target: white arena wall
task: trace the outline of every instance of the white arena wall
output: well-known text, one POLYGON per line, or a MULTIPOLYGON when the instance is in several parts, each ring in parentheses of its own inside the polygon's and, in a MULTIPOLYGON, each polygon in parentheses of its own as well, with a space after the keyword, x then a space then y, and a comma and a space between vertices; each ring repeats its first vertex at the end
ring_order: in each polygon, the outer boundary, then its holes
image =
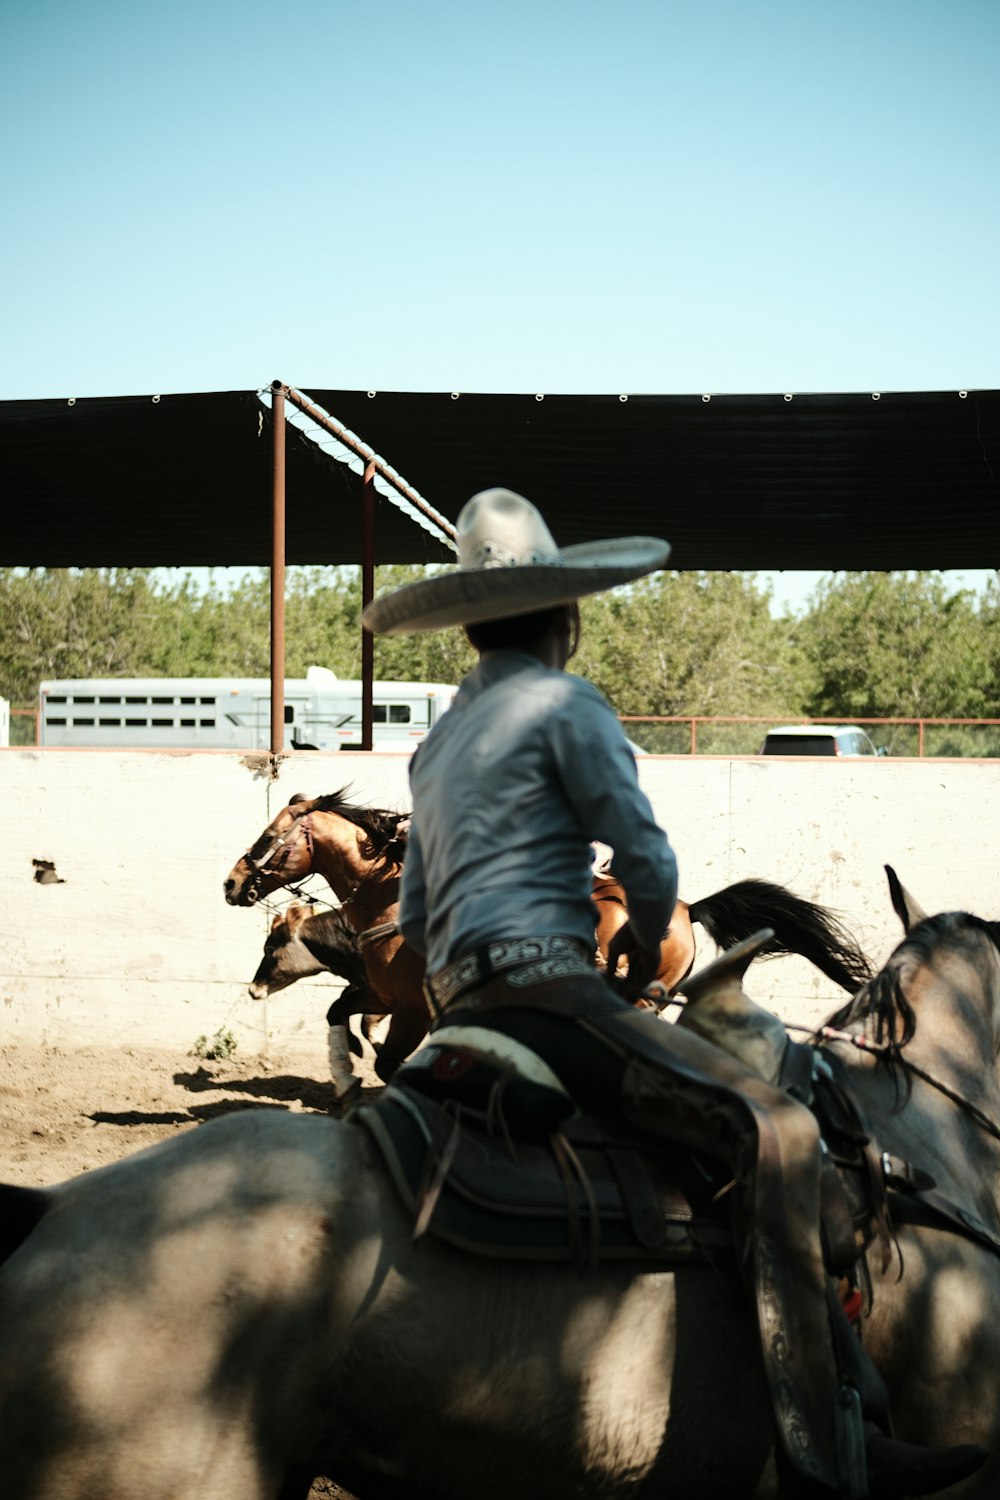
MULTIPOLYGON (((226 906, 221 883, 239 856, 294 792, 316 795, 349 786, 355 802, 403 810, 409 806, 406 756, 300 752, 279 762, 275 776, 267 755, 6 749, 0 755, 6 833, 0 851, 0 884, 5 914, 0 949, 0 1040, 66 1047, 97 1045, 193 1049, 198 1038, 231 1029, 242 1055, 309 1055, 325 1067, 325 1009, 341 985, 330 977, 302 981, 262 1003, 246 994, 270 921, 266 911, 226 906), (52 861, 60 883, 37 883, 35 860, 52 861)), ((963 908, 1000 917, 1000 763, 959 761, 842 761, 650 757, 640 760, 640 778, 679 855, 682 896, 691 902, 745 877, 763 876, 836 910, 874 960, 882 962, 902 935, 888 898, 882 866, 889 862, 928 911, 963 908)), ((794 1023, 815 1024, 843 997, 803 961, 783 959, 754 965, 747 979, 750 993, 794 1023)))

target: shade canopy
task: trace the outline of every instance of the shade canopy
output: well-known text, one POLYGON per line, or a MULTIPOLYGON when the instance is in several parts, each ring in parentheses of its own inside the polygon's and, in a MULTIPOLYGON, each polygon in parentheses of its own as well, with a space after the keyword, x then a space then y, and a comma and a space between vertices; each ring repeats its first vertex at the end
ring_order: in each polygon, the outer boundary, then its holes
MULTIPOLYGON (((994 567, 1000 564, 1000 391, 812 395, 556 396, 343 391, 308 388, 308 397, 367 444, 451 521, 474 491, 499 484, 523 492, 540 506, 559 545, 634 533, 666 536, 673 546, 670 565, 679 569, 917 569, 994 567)), ((254 391, 0 403, 0 476, 8 522, 0 531, 0 561, 6 566, 265 566, 271 561, 271 416, 254 391)), ((291 425, 287 445, 287 562, 357 563, 362 553, 360 479, 291 425)), ((450 548, 386 495, 376 500, 376 561, 418 563, 452 559, 450 548)))
POLYGON ((1000 391, 818 395, 563 396, 369 393, 311 389, 312 397, 388 457, 416 488, 452 520, 468 496, 487 486, 505 486, 525 494, 539 506, 560 546, 622 534, 660 535, 672 542, 670 568, 723 570, 786 569, 828 570, 982 568, 1000 565, 1000 391))
MULTIPOLYGON (((10 566, 85 567, 114 566, 268 566, 272 560, 272 415, 254 392, 218 393, 0 403, 0 489, 6 498, 6 524, 0 531, 0 563, 10 566)), ((362 555, 361 479, 290 423, 286 431, 286 558, 289 563, 360 563, 362 555)), ((422 563, 452 559, 454 552, 388 497, 376 495, 376 550, 380 562, 422 563)))

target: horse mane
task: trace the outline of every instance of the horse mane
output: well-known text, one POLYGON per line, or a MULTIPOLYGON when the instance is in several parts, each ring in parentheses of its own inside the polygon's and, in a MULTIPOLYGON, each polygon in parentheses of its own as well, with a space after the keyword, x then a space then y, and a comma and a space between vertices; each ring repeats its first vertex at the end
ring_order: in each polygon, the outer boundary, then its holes
POLYGON ((827 1025, 838 1031, 857 1023, 873 1022, 874 1041, 879 1050, 876 1057, 895 1075, 903 1061, 901 1053, 916 1034, 917 1016, 907 996, 907 985, 914 971, 930 962, 938 949, 963 928, 985 933, 994 945, 1000 950, 1000 923, 992 923, 968 913, 952 912, 926 918, 913 927, 891 956, 881 971, 859 989, 854 998, 829 1018, 827 1025))
POLYGON ((360 850, 366 858, 375 859, 382 857, 388 862, 401 864, 405 850, 405 838, 401 836, 400 823, 408 823, 411 815, 390 810, 359 806, 346 800, 351 785, 346 785, 337 791, 312 799, 311 810, 339 815, 363 830, 367 837, 360 850))

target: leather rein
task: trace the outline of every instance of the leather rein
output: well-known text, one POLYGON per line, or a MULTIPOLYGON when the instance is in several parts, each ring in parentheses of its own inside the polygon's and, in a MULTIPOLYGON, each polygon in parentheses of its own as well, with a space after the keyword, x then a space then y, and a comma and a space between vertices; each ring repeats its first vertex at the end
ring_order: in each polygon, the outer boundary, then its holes
POLYGON ((260 887, 265 873, 280 871, 300 837, 304 837, 311 863, 314 850, 311 822, 311 810, 293 814, 292 824, 284 834, 270 834, 266 831, 244 854, 244 860, 252 873, 247 885, 247 904, 255 905, 260 897, 260 887))
MULTIPOLYGON (((920 1078, 955 1104, 972 1118, 976 1124, 995 1139, 1000 1141, 1000 1127, 973 1102, 932 1073, 913 1062, 902 1053, 897 1052, 896 1059, 905 1070, 920 1078)), ((824 1041, 836 1041, 848 1043, 858 1049, 878 1057, 888 1052, 887 1045, 870 1042, 862 1035, 858 1035, 824 1026, 816 1034, 824 1041)), ((792 1029, 803 1030, 808 1029, 796 1027, 792 1029)))
MULTIPOLYGON (((1000 1256, 1000 1235, 976 1215, 939 1192, 932 1177, 911 1163, 882 1150, 881 1157, 886 1184, 892 1192, 897 1217, 902 1221, 952 1230, 1000 1256)), ((918 1077, 953 1103, 991 1137, 1000 1141, 1000 1129, 995 1121, 970 1100, 932 1073, 897 1052, 896 1058, 906 1071, 918 1077)), ((870 1042, 864 1036, 824 1026, 814 1033, 824 1042, 842 1042, 877 1057, 890 1051, 886 1045, 870 1042)))

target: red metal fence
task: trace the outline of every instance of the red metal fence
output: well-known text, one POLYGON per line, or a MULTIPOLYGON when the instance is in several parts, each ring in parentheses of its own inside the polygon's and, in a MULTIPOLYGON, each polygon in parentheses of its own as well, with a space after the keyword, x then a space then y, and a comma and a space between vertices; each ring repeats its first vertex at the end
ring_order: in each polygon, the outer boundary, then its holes
POLYGON ((647 753, 733 756, 758 754, 767 731, 781 724, 856 724, 864 729, 877 748, 892 756, 931 758, 1000 758, 1000 719, 896 718, 832 718, 788 719, 755 717, 681 716, 622 716, 623 725, 631 740, 647 753))
MULTIPOLYGON (((622 723, 630 739, 641 749, 653 754, 742 756, 758 754, 767 731, 781 723, 844 724, 845 718, 795 720, 745 716, 744 717, 693 716, 622 716, 622 723)), ((1000 758, 1000 719, 894 718, 861 718, 848 721, 864 728, 876 746, 892 756, 931 758, 1000 758)), ((11 708, 10 745, 33 746, 38 742, 38 710, 34 708, 11 708)))

